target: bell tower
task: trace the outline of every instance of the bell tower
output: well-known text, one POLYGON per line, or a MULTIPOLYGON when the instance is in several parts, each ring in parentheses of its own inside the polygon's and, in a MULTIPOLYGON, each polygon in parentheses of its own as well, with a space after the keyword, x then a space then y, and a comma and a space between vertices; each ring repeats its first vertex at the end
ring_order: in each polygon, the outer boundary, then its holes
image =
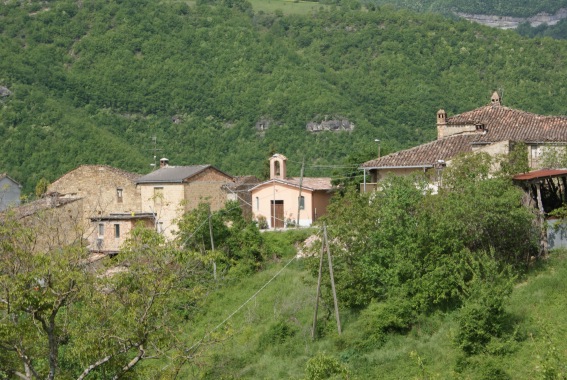
POLYGON ((270 159, 270 179, 286 179, 287 175, 286 170, 286 164, 287 158, 281 154, 274 154, 270 159))

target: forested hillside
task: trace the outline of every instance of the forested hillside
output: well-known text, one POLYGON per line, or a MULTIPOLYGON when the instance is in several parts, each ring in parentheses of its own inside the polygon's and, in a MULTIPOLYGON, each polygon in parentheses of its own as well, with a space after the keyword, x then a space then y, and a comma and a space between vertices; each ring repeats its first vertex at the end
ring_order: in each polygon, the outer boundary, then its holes
POLYGON ((50 180, 83 163, 103 163, 138 172, 148 172, 153 161, 152 137, 157 136, 157 156, 167 156, 173 164, 210 163, 232 174, 261 174, 265 159, 276 150, 290 158, 290 175, 297 174, 303 156, 308 164, 306 175, 331 175, 332 169, 326 166, 340 163, 354 153, 369 157, 376 151, 375 138, 382 139, 382 153, 414 145, 435 138, 435 112, 442 107, 451 115, 486 104, 494 89, 503 89, 505 105, 543 114, 566 114, 565 87, 567 46, 563 41, 525 39, 512 32, 494 30, 464 21, 452 21, 439 16, 377 7, 369 11, 348 6, 320 7, 318 12, 302 15, 255 12, 247 1, 157 2, 145 0, 80 2, 57 0, 40 2, 7 1, 0 4, 0 87, 5 87, 0 98, 0 171, 7 171, 31 193, 40 177, 50 180), (347 119, 355 125, 353 132, 306 132, 306 123, 337 118, 347 119), (255 125, 262 120, 268 129, 260 132, 255 125))
POLYGON ((405 8, 421 11, 432 11, 445 13, 452 12, 462 12, 476 14, 524 17, 532 16, 539 13, 544 13, 552 14, 556 13, 559 9, 567 7, 567 1, 563 0, 516 0, 502 1, 480 0, 475 1, 465 0, 422 0, 418 1, 398 0, 365 0, 365 4, 369 6, 390 4, 405 8))

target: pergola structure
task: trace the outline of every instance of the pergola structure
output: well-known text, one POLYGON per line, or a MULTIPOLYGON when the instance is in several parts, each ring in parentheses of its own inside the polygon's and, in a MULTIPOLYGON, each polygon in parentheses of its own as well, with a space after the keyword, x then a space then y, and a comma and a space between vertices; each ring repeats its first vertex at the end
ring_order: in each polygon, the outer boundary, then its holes
POLYGON ((518 175, 513 177, 514 182, 523 189, 529 196, 528 205, 537 208, 538 212, 538 218, 541 229, 541 247, 540 254, 547 255, 548 245, 548 238, 549 232, 544 222, 546 214, 560 207, 567 202, 567 169, 542 169, 518 175))

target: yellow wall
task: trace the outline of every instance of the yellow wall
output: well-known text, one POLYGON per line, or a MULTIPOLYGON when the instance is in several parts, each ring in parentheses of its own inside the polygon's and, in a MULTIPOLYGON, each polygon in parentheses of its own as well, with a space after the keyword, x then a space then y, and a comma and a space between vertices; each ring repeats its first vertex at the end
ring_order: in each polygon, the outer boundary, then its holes
POLYGON ((185 188, 184 184, 179 183, 177 184, 140 184, 142 207, 143 212, 151 212, 156 214, 156 224, 163 223, 163 233, 168 238, 172 238, 177 230, 175 220, 182 216, 184 211, 185 188), (163 188, 162 195, 153 195, 160 193, 155 191, 156 188, 163 188))

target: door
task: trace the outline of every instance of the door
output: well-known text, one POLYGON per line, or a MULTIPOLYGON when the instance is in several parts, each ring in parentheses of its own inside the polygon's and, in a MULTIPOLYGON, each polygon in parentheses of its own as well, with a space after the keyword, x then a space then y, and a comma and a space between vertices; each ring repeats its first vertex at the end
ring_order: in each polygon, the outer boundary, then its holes
POLYGON ((282 200, 272 200, 271 203, 271 227, 274 228, 283 228, 284 226, 284 201, 282 200))

